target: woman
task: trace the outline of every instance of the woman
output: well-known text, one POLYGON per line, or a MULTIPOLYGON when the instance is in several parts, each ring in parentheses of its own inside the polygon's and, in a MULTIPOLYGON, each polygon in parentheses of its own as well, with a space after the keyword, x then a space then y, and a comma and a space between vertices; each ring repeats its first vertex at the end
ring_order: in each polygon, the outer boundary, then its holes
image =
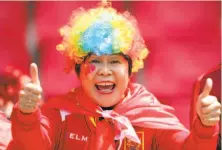
POLYGON ((216 99, 208 94, 212 85, 212 80, 208 79, 204 90, 200 95, 197 106, 197 113, 199 117, 196 118, 193 125, 193 129, 190 133, 178 120, 172 113, 173 108, 160 104, 158 100, 141 85, 130 83, 130 74, 136 72, 143 67, 143 60, 147 56, 148 52, 143 40, 138 31, 136 20, 128 13, 119 13, 109 5, 103 5, 88 10, 80 9, 74 12, 68 25, 64 26, 60 31, 64 41, 56 48, 60 51, 68 58, 68 64, 67 71, 70 71, 74 66, 82 85, 65 95, 59 96, 49 101, 40 109, 38 105, 40 101, 42 92, 40 82, 38 78, 38 70, 36 65, 32 64, 30 70, 32 78, 32 83, 27 84, 20 93, 19 103, 15 108, 12 115, 12 132, 14 140, 9 147, 9 149, 37 150, 52 149, 81 149, 101 150, 128 149, 144 149, 149 150, 162 149, 166 150, 179 149, 213 149, 216 145, 217 135, 216 126, 219 122, 220 106, 216 99), (60 115, 58 109, 61 111, 61 117, 60 115))

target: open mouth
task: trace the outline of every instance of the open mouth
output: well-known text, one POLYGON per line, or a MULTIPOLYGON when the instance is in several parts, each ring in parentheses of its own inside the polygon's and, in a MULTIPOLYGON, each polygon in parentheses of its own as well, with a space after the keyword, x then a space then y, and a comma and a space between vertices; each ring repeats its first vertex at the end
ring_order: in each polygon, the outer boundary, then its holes
POLYGON ((115 83, 111 82, 102 82, 95 84, 95 86, 99 93, 104 94, 109 94, 113 92, 115 88, 116 84, 115 86, 115 83))

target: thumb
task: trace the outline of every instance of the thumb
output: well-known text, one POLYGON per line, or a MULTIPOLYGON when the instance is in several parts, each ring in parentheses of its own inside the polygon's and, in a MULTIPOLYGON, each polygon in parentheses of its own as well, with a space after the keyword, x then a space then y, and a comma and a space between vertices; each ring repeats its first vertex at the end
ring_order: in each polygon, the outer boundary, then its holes
POLYGON ((40 85, 40 83, 38 75, 38 68, 36 64, 34 63, 33 62, 30 66, 30 72, 32 83, 40 85))
POLYGON ((200 96, 203 98, 209 95, 210 95, 211 89, 212 91, 213 83, 213 82, 211 78, 207 78, 207 81, 206 79, 205 85, 203 91, 200 96))

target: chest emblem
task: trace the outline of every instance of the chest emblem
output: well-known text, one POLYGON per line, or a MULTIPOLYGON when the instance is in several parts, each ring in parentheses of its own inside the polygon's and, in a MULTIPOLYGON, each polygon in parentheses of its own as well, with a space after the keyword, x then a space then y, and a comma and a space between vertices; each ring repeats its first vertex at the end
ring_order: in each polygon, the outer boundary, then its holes
POLYGON ((133 142, 126 138, 124 140, 124 150, 144 150, 144 132, 142 131, 140 132, 136 132, 141 142, 141 144, 140 144, 133 142))

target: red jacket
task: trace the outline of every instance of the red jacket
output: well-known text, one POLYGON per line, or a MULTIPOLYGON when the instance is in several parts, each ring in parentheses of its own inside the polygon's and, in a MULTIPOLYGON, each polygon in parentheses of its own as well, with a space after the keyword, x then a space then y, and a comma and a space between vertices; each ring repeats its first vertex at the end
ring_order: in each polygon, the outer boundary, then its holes
MULTIPOLYGON (((83 150, 87 144, 91 137, 91 132, 94 128, 95 118, 79 113, 75 113, 67 114, 64 119, 64 113, 55 109, 47 109, 43 107, 34 113, 26 115, 21 113, 15 106, 12 116, 12 133, 14 140, 10 144, 8 149, 29 150, 49 150, 53 149, 64 150, 72 150, 74 149, 83 150)), ((203 126, 200 120, 196 118, 193 124, 193 130, 189 133, 185 131, 148 128, 136 127, 135 125, 134 128, 142 144, 137 144, 125 138, 122 143, 121 150, 128 150, 132 149, 145 150, 183 150, 181 149, 190 150, 212 150, 216 148, 217 134, 216 127, 207 127, 203 126)), ((66 99, 68 99, 69 95, 65 95, 59 98, 61 100, 65 103, 66 99)), ((118 140, 115 144, 119 144, 118 140)), ((58 100, 57 97, 54 101, 58 100)))

